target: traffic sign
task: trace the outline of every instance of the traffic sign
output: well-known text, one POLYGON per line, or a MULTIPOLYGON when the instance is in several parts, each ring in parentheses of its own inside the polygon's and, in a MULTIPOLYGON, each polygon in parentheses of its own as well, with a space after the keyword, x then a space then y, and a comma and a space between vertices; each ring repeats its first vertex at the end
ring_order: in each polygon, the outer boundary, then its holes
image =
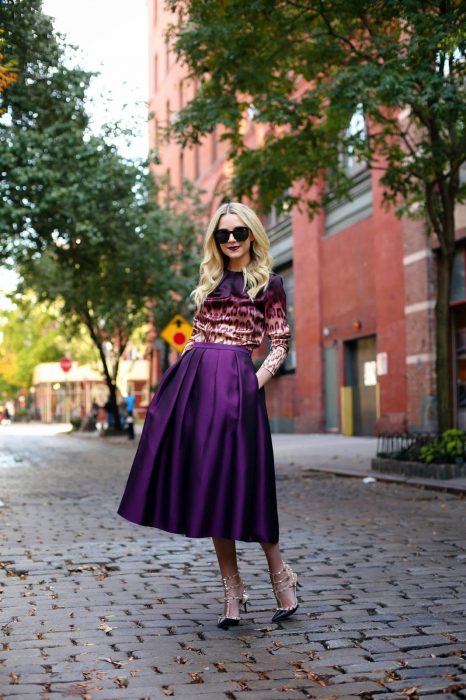
POLYGON ((192 333, 192 326, 184 317, 177 313, 162 330, 160 334, 162 338, 179 352, 181 352, 190 338, 192 333))
POLYGON ((62 370, 66 373, 66 372, 70 371, 73 362, 71 358, 63 357, 60 361, 60 365, 62 370))

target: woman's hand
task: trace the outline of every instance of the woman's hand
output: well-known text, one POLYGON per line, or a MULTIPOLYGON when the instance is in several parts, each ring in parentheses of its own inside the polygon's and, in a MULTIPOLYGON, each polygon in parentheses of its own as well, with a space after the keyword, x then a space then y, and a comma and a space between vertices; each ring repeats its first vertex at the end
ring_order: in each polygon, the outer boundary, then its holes
POLYGON ((256 373, 256 377, 258 382, 258 389, 260 390, 272 377, 273 376, 271 372, 265 368, 261 366, 256 373))

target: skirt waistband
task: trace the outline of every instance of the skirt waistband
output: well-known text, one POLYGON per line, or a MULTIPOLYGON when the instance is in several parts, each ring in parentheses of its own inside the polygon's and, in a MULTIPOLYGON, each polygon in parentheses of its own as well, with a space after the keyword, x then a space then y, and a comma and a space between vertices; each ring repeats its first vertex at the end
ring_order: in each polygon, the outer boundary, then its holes
POLYGON ((250 355, 252 354, 252 350, 245 346, 241 346, 237 344, 217 343, 213 342, 199 341, 194 341, 193 347, 199 347, 217 349, 225 349, 248 353, 246 354, 250 355))

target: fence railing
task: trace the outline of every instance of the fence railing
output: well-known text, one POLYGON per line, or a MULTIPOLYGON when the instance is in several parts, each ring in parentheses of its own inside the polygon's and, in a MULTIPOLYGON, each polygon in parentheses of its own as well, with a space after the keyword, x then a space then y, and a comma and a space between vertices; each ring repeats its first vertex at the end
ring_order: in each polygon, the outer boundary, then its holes
POLYGON ((437 433, 428 432, 420 433, 411 433, 405 432, 403 433, 382 433, 377 436, 377 456, 382 457, 388 457, 392 455, 398 454, 412 450, 418 449, 422 446, 430 443, 438 437, 437 433))

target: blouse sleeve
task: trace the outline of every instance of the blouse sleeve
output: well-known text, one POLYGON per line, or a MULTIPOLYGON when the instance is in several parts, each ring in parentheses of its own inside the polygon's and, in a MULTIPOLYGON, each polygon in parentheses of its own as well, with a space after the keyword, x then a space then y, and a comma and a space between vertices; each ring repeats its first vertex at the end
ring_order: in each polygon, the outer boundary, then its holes
POLYGON ((286 294, 283 285, 283 281, 281 275, 277 275, 270 281, 269 288, 269 294, 265 303, 265 333, 270 338, 271 344, 271 348, 264 361, 261 366, 268 370, 274 376, 284 361, 289 351, 289 340, 291 333, 286 313, 286 294))
POLYGON ((195 312, 193 317, 192 332, 190 338, 184 348, 181 354, 183 354, 191 349, 193 345, 195 340, 202 340, 202 335, 201 330, 197 322, 197 312, 195 312))

